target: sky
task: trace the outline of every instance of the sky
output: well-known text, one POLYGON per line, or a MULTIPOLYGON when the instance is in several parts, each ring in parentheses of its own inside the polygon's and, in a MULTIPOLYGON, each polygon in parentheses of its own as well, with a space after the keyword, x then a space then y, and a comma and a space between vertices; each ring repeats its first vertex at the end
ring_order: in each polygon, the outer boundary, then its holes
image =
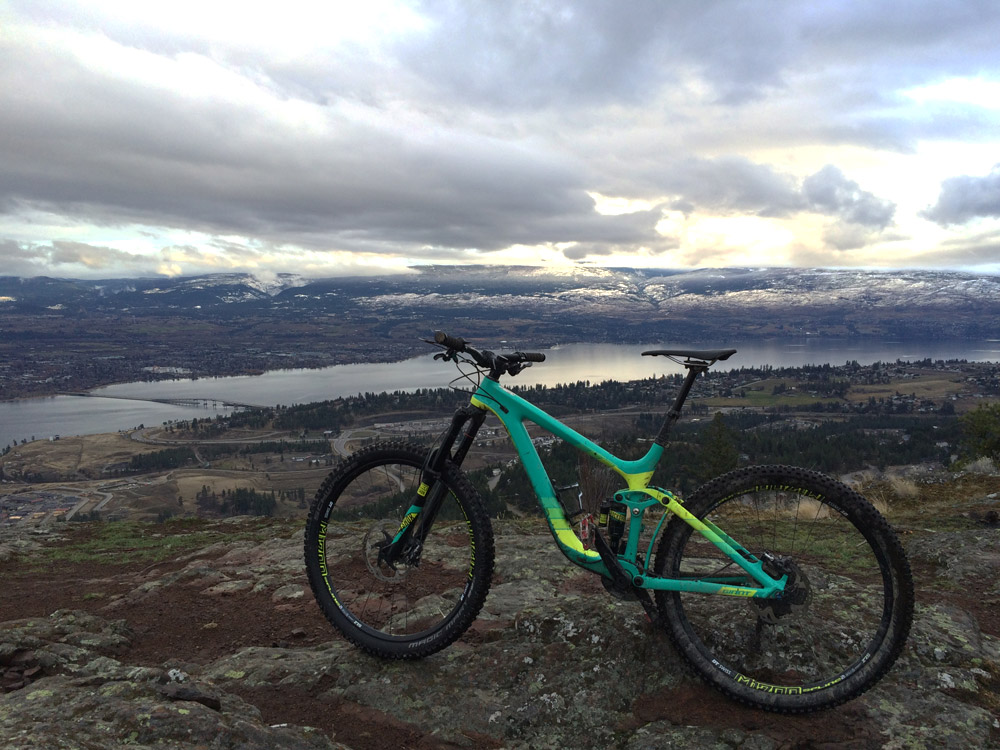
POLYGON ((996 1, 865 0, 629 0, 396 2, 169 0, 0 0, 0 275, 101 278, 234 272, 320 276, 401 272, 425 264, 574 264, 682 269, 733 266, 924 268, 1000 273, 1000 8, 996 1))

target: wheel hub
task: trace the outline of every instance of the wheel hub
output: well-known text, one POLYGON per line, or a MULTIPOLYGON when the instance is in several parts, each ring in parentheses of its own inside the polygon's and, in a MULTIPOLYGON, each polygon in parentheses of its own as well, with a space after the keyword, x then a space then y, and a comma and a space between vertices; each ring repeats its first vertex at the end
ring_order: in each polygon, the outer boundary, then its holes
POLYGON ((391 519, 384 519, 373 524, 365 534, 362 541, 363 555, 369 573, 377 579, 385 582, 398 583, 402 581, 408 570, 407 566, 395 567, 391 566, 380 558, 383 548, 390 544, 399 528, 399 522, 391 519))
POLYGON ((761 622, 772 625, 783 624, 796 620, 805 615, 812 601, 812 589, 808 578, 800 566, 790 558, 784 557, 764 556, 764 570, 769 574, 776 577, 787 576, 785 588, 781 598, 749 599, 750 605, 756 608, 758 617, 761 622))

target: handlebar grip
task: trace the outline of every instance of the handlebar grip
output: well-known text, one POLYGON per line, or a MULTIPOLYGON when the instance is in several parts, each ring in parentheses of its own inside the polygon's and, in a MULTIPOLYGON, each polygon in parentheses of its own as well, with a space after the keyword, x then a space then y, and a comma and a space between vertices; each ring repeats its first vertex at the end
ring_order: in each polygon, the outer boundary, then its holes
POLYGON ((435 331, 434 336, 435 342, 448 348, 460 351, 465 351, 466 341, 460 337, 453 337, 448 335, 442 331, 435 331))
POLYGON ((527 352, 517 352, 516 355, 524 361, 529 362, 544 362, 546 358, 543 353, 527 352))

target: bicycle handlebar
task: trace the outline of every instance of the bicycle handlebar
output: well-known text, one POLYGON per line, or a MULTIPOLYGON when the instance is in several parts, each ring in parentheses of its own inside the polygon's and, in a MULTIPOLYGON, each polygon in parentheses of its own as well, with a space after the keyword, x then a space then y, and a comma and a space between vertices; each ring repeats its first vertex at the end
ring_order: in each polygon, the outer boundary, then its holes
POLYGON ((545 362, 545 357, 544 353, 530 352, 515 352, 511 354, 497 354, 488 350, 480 351, 469 345, 463 338, 451 336, 442 331, 435 331, 434 336, 434 342, 446 348, 451 352, 457 352, 469 355, 479 366, 489 370, 491 378, 496 379, 502 374, 516 375, 534 362, 545 362))
POLYGON ((434 338, 437 343, 450 349, 464 352, 466 347, 467 342, 460 337, 452 337, 442 331, 436 331, 434 334, 434 338))

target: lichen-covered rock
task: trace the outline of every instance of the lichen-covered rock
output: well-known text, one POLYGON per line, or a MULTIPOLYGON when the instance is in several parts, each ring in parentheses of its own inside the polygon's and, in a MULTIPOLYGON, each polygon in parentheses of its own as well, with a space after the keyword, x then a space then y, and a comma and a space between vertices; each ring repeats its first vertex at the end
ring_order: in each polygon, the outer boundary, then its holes
POLYGON ((941 576, 952 583, 973 582, 979 595, 1000 595, 1000 529, 984 529, 926 534, 909 541, 906 551, 913 562, 927 562, 936 566, 941 576))
POLYGON ((47 617, 16 620, 0 624, 0 667, 19 663, 40 666, 46 674, 77 671, 96 657, 114 655, 129 646, 129 630, 124 620, 110 621, 84 612, 60 610, 47 617))
POLYGON ((221 685, 238 684, 253 688, 271 685, 290 684, 310 693, 321 684, 334 684, 346 686, 354 681, 361 662, 367 658, 344 641, 336 641, 311 649, 269 648, 248 648, 208 665, 202 673, 205 678, 221 685), (343 672, 344 678, 341 684, 340 677, 343 672), (343 670, 350 663, 351 669, 343 670))
POLYGON ((149 601, 165 588, 175 586, 195 586, 206 596, 230 596, 251 591, 255 593, 270 592, 280 600, 301 598, 305 592, 302 582, 301 536, 270 539, 257 543, 244 541, 218 542, 198 552, 187 553, 172 561, 186 563, 179 569, 158 575, 155 567, 148 571, 149 579, 137 584, 133 590, 109 603, 105 609, 112 611, 149 601))
POLYGON ((259 711, 241 699, 222 693, 212 698, 211 693, 193 690, 173 694, 161 688, 155 681, 109 678, 98 684, 58 674, 41 680, 25 689, 0 697, 0 745, 7 750, 49 750, 53 748, 164 748, 229 748, 245 750, 332 750, 345 747, 333 742, 321 732, 294 726, 271 727, 262 722, 259 711))
POLYGON ((36 748, 189 747, 258 749, 327 750, 345 747, 334 743, 322 732, 295 726, 270 727, 264 723, 257 708, 203 680, 193 679, 179 671, 126 665, 111 656, 128 645, 128 632, 122 621, 111 622, 83 612, 59 611, 46 618, 33 618, 0 624, 0 668, 31 664, 32 677, 0 696, 0 746, 6 750, 27 750, 36 748))
MULTIPOLYGON (((949 591, 999 579, 990 557, 995 532, 975 530, 909 538, 916 565, 940 573, 917 580, 918 599, 910 641, 896 665, 874 689, 842 707, 802 717, 775 716, 739 706, 703 685, 687 668, 665 635, 651 626, 637 603, 613 599, 593 576, 567 563, 537 525, 497 523, 496 579, 479 618, 461 639, 440 653, 418 661, 385 661, 369 656, 329 630, 314 638, 297 638, 289 625, 255 647, 216 651, 202 658, 183 641, 171 641, 169 661, 129 662, 142 637, 159 638, 158 623, 129 629, 128 616, 166 600, 197 615, 200 607, 229 603, 244 618, 264 619, 284 610, 305 613, 300 538, 285 536, 260 543, 222 542, 131 575, 126 594, 100 616, 64 609, 47 616, 0 624, 0 748, 99 748, 121 746, 195 748, 308 748, 392 746, 434 748, 610 748, 617 750, 687 747, 757 750, 798 747, 825 748, 1000 748, 1000 645, 981 609, 949 591), (284 704, 298 704, 298 711, 285 718, 284 704)), ((212 622, 185 633, 221 633, 232 624, 212 622)))

